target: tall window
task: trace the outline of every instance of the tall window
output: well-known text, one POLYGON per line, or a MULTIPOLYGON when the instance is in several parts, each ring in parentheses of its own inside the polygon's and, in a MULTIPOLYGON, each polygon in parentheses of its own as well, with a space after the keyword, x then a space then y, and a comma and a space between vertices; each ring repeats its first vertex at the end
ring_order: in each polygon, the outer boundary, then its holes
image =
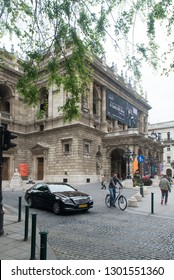
POLYGON ((169 145, 168 147, 167 145, 167 151, 170 151, 171 150, 169 145))
POLYGON ((95 90, 93 92, 93 114, 96 115, 97 115, 97 94, 95 90))
POLYGON ((83 151, 84 149, 84 155, 89 155, 90 153, 90 142, 89 142, 85 140, 84 143, 83 147, 84 147, 83 151))
POLYGON ((167 132, 167 140, 170 141, 170 132, 167 132))
POLYGON ((62 150, 64 155, 70 155, 72 151, 72 139, 65 139, 67 140, 62 140, 62 150))
POLYGON ((171 163, 171 157, 169 156, 167 156, 167 163, 171 163))
POLYGON ((40 91, 40 106, 39 110, 40 118, 47 117, 48 117, 48 90, 46 88, 42 88, 40 91))

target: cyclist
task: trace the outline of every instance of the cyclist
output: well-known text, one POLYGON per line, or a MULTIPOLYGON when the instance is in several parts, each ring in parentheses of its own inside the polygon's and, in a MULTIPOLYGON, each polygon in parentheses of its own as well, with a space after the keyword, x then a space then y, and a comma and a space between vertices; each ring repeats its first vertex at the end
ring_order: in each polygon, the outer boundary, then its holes
POLYGON ((113 174, 113 175, 110 180, 109 186, 110 198, 110 207, 116 207, 115 204, 116 193, 117 183, 119 184, 122 189, 123 187, 123 186, 117 176, 117 174, 113 174))

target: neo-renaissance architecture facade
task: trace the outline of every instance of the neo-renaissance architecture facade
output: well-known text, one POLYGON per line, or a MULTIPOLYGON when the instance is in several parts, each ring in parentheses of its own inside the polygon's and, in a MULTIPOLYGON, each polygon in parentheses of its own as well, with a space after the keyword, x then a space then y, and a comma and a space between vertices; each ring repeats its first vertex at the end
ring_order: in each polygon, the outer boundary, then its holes
POLYGON ((117 74, 113 67, 108 67, 102 60, 95 58, 92 63, 93 70, 94 74, 93 81, 89 86, 86 98, 82 98, 80 104, 80 116, 78 120, 73 120, 72 123, 65 123, 62 112, 58 111, 58 107, 62 106, 69 97, 62 87, 58 90, 55 86, 47 87, 47 76, 42 76, 38 84, 41 93, 39 103, 35 108, 28 107, 23 101, 16 88, 18 78, 23 74, 17 57, 1 48, 0 53, 3 58, 3 62, 0 70, 0 121, 3 126, 17 135, 16 143, 17 147, 3 152, 3 180, 10 180, 16 168, 22 170, 22 167, 27 169, 22 176, 27 177, 31 177, 35 180, 58 181, 62 181, 72 183, 80 183, 97 182, 102 174, 110 176, 111 172, 116 172, 123 179, 129 175, 132 177, 134 172, 140 167, 137 162, 137 155, 143 155, 142 173, 151 173, 158 174, 160 171, 160 163, 162 162, 163 148, 161 142, 148 135, 148 112, 151 108, 146 99, 142 96, 138 95, 132 85, 124 77, 117 74), (45 97, 46 97, 48 106, 43 118, 39 119, 37 117, 39 111, 44 108, 45 97))
POLYGON ((164 147, 163 152, 163 161, 161 167, 161 174, 167 174, 169 178, 170 177, 174 178, 174 121, 170 121, 166 122, 163 122, 151 124, 148 127, 149 135, 151 135, 155 139, 159 140, 163 143, 164 147))

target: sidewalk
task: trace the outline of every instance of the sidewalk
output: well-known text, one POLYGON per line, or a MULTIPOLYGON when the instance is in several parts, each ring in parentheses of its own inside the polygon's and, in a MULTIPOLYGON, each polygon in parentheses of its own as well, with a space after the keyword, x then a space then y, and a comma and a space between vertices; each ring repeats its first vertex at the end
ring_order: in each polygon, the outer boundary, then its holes
POLYGON ((135 213, 135 212, 141 214, 148 215, 152 214, 155 217, 160 217, 174 219, 174 184, 171 188, 171 191, 168 196, 168 201, 167 205, 161 205, 161 194, 160 190, 158 186, 147 187, 148 193, 147 195, 144 195, 144 197, 141 202, 138 202, 138 207, 128 207, 128 211, 135 213), (153 202, 152 196, 154 198, 154 202, 152 207, 152 200, 153 202), (153 192, 153 196, 152 194, 153 192))
MULTIPOLYGON (((4 225, 3 227, 4 231, 4 235, 0 236, 0 260, 30 260, 32 255, 32 259, 33 257, 33 250, 31 256, 31 231, 29 230, 28 236, 28 240, 24 242, 24 231, 25 229, 24 220, 22 217, 21 222, 18 222, 18 216, 14 209, 6 205, 4 205, 4 211, 5 209, 4 218, 4 225)), ((38 260, 40 259, 40 236, 39 231, 40 230, 36 229, 36 240, 35 255, 35 259, 38 260)), ((50 260, 54 260, 57 258, 56 257, 52 249, 47 242, 47 259, 50 260)), ((29 229, 31 228, 29 222, 29 229)))

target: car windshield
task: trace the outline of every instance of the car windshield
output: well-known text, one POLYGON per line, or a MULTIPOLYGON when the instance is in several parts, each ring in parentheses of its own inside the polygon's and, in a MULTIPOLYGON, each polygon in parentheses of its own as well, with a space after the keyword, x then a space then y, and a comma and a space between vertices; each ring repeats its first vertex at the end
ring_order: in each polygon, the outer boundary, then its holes
POLYGON ((49 184, 48 186, 50 190, 52 193, 57 192, 74 192, 75 190, 74 188, 68 185, 60 184, 49 184))

